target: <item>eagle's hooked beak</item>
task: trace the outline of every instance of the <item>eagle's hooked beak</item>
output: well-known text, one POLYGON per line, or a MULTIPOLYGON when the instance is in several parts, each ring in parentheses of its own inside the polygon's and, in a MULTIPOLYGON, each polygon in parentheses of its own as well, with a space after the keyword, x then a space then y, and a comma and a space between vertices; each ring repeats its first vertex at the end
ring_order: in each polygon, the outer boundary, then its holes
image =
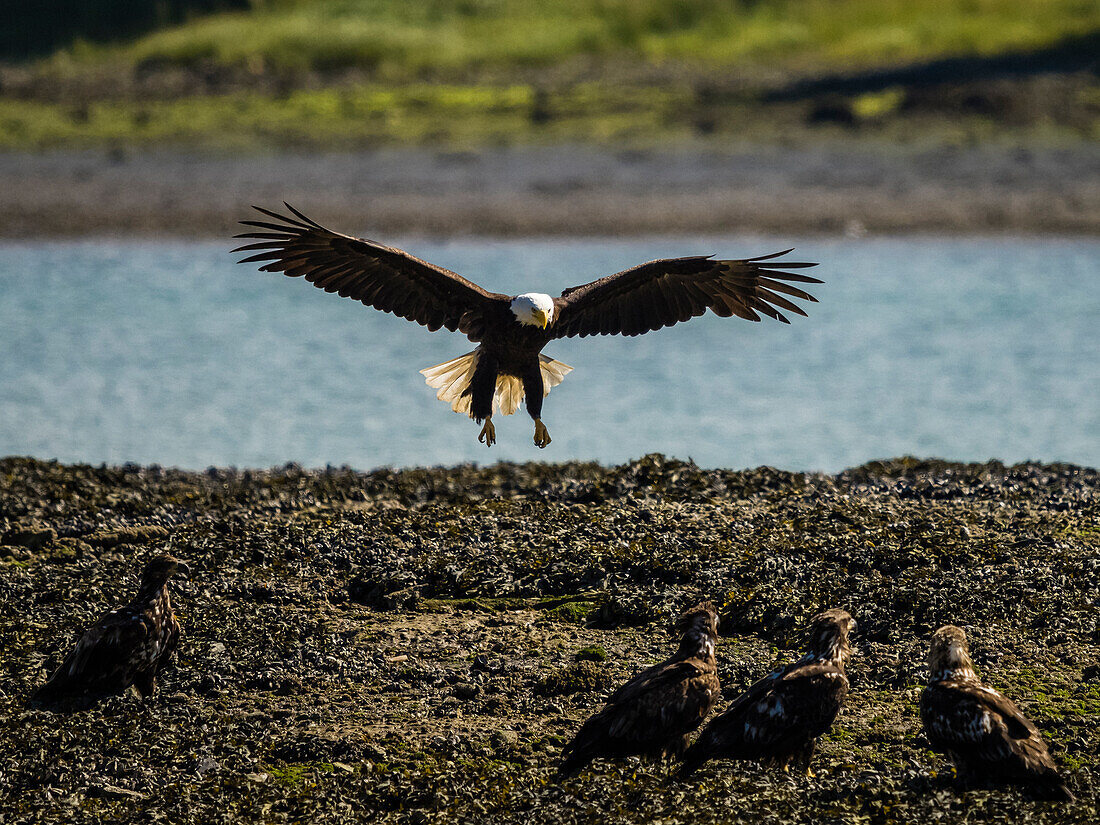
POLYGON ((548 313, 540 308, 536 308, 534 311, 535 318, 539 321, 539 324, 542 329, 546 329, 548 325, 550 318, 548 313))

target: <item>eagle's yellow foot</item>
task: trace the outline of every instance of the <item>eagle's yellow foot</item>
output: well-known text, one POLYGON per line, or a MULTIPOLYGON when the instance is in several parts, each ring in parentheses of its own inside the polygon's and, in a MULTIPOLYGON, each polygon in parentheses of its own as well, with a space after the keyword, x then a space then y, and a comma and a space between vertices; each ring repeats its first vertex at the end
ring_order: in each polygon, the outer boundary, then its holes
POLYGON ((540 419, 535 419, 534 444, 540 448, 544 448, 551 443, 551 438, 546 427, 540 419))
POLYGON ((491 419, 487 418, 484 423, 482 430, 478 437, 479 443, 485 443, 487 447, 491 447, 496 442, 495 433, 495 426, 492 424, 491 419))
POLYGON ((816 775, 810 767, 807 767, 805 773, 806 777, 810 779, 816 778, 816 775))

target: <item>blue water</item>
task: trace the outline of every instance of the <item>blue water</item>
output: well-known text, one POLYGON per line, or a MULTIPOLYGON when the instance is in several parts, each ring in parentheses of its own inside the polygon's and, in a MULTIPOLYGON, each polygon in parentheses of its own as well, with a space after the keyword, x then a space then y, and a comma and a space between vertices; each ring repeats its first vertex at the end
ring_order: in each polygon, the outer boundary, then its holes
POLYGON ((525 413, 496 418, 498 443, 491 451, 476 442, 478 427, 437 400, 417 371, 473 349, 463 336, 425 329, 289 279, 233 264, 228 242, 24 242, 0 244, 0 453, 96 463, 130 461, 199 468, 210 465, 269 466, 294 460, 308 466, 436 465, 464 461, 593 459, 616 463, 654 451, 694 460, 703 466, 836 470, 879 457, 913 454, 964 460, 1058 460, 1100 466, 1100 240, 874 239, 836 241, 760 238, 651 241, 392 241, 500 292, 541 291, 552 293, 651 258, 710 252, 733 258, 798 245, 798 257, 821 261, 819 303, 790 326, 706 317, 641 337, 554 341, 545 352, 577 368, 547 397, 543 415, 554 442, 543 452, 532 446, 532 423, 525 413))

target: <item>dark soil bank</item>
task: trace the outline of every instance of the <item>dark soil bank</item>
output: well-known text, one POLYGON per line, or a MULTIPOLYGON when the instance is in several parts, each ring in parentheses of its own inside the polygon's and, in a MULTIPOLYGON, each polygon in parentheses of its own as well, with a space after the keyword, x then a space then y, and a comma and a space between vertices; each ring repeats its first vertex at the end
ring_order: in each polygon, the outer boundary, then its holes
POLYGON ((905 459, 873 463, 830 477, 772 470, 708 471, 656 455, 622 466, 532 464, 358 473, 347 470, 208 471, 205 475, 143 467, 97 468, 15 459, 0 460, 0 822, 780 822, 1096 822, 1100 779, 1100 474, 1070 465, 953 464, 905 459), (729 763, 710 764, 689 785, 672 779, 660 765, 599 763, 561 785, 550 778, 562 743, 618 682, 669 653, 668 619, 702 595, 722 605, 719 669, 727 699, 798 650, 801 624, 821 606, 843 605, 859 619, 848 706, 818 751, 814 779, 729 763), (1018 702, 1041 728, 1079 800, 1069 805, 1028 801, 1016 791, 958 791, 949 768, 922 737, 916 711, 929 633, 948 621, 967 626, 981 675, 1018 702), (190 562, 193 577, 174 586, 185 631, 178 661, 146 704, 128 695, 69 716, 25 709, 25 698, 72 643, 77 630, 132 592, 141 559, 167 550, 190 562))

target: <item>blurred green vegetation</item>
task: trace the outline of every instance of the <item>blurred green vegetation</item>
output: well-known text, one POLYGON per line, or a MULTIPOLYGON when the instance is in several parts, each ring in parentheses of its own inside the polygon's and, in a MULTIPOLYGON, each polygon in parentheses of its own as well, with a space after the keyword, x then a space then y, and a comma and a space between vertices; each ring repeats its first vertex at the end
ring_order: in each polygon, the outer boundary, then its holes
POLYGON ((273 146, 305 148, 400 144, 478 145, 584 137, 597 142, 629 141, 651 133, 667 136, 675 130, 676 95, 657 89, 606 89, 595 84, 581 84, 554 98, 555 114, 551 123, 540 122, 537 91, 529 85, 491 86, 417 83, 400 85, 371 85, 340 89, 300 90, 278 96, 247 92, 156 101, 110 100, 74 105, 35 101, 0 100, 0 147, 8 149, 166 143, 245 151, 273 146))
POLYGON ((621 58, 655 64, 677 61, 725 67, 751 64, 792 69, 836 69, 924 60, 947 55, 988 55, 1047 46, 1062 38, 1087 34, 1100 28, 1100 3, 1090 0, 723 0, 357 0, 261 0, 251 12, 219 14, 161 30, 122 47, 79 47, 68 54, 76 62, 103 60, 188 66, 201 62, 256 68, 329 71, 351 67, 375 70, 392 79, 473 71, 494 67, 551 66, 574 57, 621 58))
POLYGON ((0 148, 167 144, 247 150, 285 146, 319 148, 418 143, 472 144, 570 140, 624 142, 736 136, 748 139, 790 139, 837 127, 879 130, 887 138, 921 128, 979 139, 999 131, 1100 137, 1100 89, 1094 65, 1100 38, 1100 2, 1093 0, 503 0, 224 0, 249 9, 193 16, 223 0, 172 0, 186 20, 122 42, 98 43, 92 33, 40 60, 0 66, 0 148), (939 68, 939 80, 905 77, 856 89, 822 90, 778 103, 767 95, 807 79, 900 70, 912 73, 950 59, 966 61, 972 87, 942 95, 940 86, 955 67, 939 68))

